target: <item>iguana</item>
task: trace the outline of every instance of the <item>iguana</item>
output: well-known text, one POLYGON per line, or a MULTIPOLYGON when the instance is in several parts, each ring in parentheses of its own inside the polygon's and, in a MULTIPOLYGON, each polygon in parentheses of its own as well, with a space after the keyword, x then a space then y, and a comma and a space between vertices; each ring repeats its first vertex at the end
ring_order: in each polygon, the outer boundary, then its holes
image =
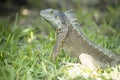
POLYGON ((70 11, 68 11, 64 13, 58 10, 50 9, 44 9, 46 10, 41 10, 40 14, 43 19, 44 19, 55 27, 57 31, 56 36, 56 42, 53 49, 52 56, 52 57, 54 61, 57 56, 61 48, 63 48, 64 51, 68 53, 73 57, 76 57, 80 59, 81 64, 88 66, 89 68, 96 69, 98 67, 104 68, 108 67, 108 64, 110 67, 118 65, 120 62, 120 56, 119 54, 115 54, 113 53, 109 50, 107 50, 96 45, 87 38, 82 32, 80 27, 81 27, 77 21, 77 20, 74 14, 70 11))

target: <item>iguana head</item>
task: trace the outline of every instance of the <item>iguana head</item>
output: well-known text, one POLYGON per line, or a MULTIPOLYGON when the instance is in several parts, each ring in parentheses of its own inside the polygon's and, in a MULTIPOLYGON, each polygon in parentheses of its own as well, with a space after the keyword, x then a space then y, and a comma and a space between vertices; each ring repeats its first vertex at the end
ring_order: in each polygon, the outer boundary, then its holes
POLYGON ((61 29, 61 25, 64 24, 65 20, 65 16, 66 18, 65 14, 57 10, 51 9, 47 9, 45 10, 41 10, 40 14, 43 19, 44 19, 52 25, 56 27, 57 29, 61 29))

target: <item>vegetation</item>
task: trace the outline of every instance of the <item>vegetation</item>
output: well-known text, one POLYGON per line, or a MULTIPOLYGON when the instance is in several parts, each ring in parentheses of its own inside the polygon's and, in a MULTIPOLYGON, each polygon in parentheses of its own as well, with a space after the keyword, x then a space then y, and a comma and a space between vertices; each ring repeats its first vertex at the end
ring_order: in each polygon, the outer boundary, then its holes
MULTIPOLYGON (((72 62, 76 63, 77 61, 76 59, 70 58, 67 54, 67 53, 62 50, 61 49, 60 54, 58 60, 55 62, 50 61, 50 58, 52 50, 55 40, 55 31, 49 24, 44 21, 40 19, 40 16, 33 21, 32 19, 32 23, 33 22, 31 26, 25 25, 27 26, 21 26, 17 23, 19 23, 19 18, 21 17, 28 18, 20 15, 16 15, 16 17, 15 21, 11 23, 9 22, 9 18, 0 19, 0 80, 74 80, 104 80, 115 80, 120 79, 120 66, 113 68, 102 69, 98 69, 98 71, 92 71, 86 68, 82 68, 77 66, 68 66, 60 64, 62 62, 72 62)), ((119 23, 120 16, 119 11, 120 13, 120 7, 116 7, 114 8, 110 6, 108 6, 106 12, 101 12, 100 10, 96 9, 85 8, 80 7, 79 9, 75 10, 75 13, 82 27, 82 30, 89 39, 93 41, 98 45, 104 46, 103 47, 111 50, 116 53, 120 54, 120 33, 119 29, 120 27, 118 21, 119 23)))

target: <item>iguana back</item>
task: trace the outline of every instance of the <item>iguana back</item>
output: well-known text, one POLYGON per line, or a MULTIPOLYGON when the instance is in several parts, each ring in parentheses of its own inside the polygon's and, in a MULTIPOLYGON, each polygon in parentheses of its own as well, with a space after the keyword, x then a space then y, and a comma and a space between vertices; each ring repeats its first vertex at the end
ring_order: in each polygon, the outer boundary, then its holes
POLYGON ((69 32, 68 30, 67 36, 64 41, 65 41, 63 45, 63 49, 67 52, 70 53, 71 56, 75 56, 76 57, 80 56, 80 53, 84 53, 90 55, 93 59, 94 60, 93 63, 97 66, 103 67, 107 67, 108 65, 113 66, 114 66, 120 63, 120 55, 118 54, 116 54, 112 52, 109 50, 105 49, 100 46, 98 46, 92 42, 82 33, 81 28, 81 27, 77 21, 77 20, 74 14, 70 12, 66 13, 65 14, 69 20, 71 25, 73 26, 71 27, 70 25, 69 30, 69 32))

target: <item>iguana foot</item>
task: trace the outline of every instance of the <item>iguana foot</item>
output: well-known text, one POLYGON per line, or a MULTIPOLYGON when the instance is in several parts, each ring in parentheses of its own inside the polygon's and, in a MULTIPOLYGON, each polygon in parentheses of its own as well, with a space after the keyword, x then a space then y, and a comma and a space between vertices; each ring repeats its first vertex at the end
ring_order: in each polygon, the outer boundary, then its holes
POLYGON ((86 66, 92 70, 96 70, 98 65, 97 64, 95 60, 93 59, 91 55, 83 53, 81 53, 79 57, 79 59, 81 63, 81 64, 86 66), (97 65, 97 66, 96 67, 96 65, 97 65))
POLYGON ((67 67, 74 67, 77 66, 75 67, 87 68, 87 67, 79 63, 74 63, 66 62, 62 62, 59 64, 64 65, 67 67))
POLYGON ((61 64, 65 65, 65 66, 77 66, 82 68, 87 68, 91 70, 97 70, 98 67, 98 62, 93 59, 92 56, 90 56, 89 54, 82 53, 80 54, 79 59, 80 60, 80 63, 69 63, 69 62, 63 62, 61 64), (81 64, 80 64, 81 63, 81 64))

